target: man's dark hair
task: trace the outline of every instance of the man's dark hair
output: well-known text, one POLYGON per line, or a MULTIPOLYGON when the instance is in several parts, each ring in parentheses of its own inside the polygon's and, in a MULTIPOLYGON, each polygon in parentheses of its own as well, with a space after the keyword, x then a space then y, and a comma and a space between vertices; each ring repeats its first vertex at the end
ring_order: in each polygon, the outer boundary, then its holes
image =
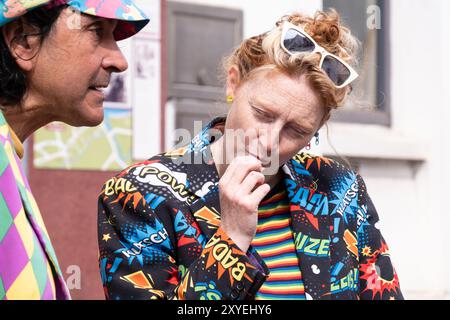
MULTIPOLYGON (((8 46, 2 32, 3 27, 0 27, 0 106, 8 106, 20 104, 27 90, 27 77, 26 75, 17 64, 9 48, 16 41, 21 39, 18 39, 29 35, 25 34, 20 35, 14 38, 8 46)), ((40 37, 41 45, 48 36, 55 22, 56 22, 62 11, 66 7, 65 5, 54 8, 37 8, 24 16, 25 22, 37 30, 33 35, 39 35, 40 37)))

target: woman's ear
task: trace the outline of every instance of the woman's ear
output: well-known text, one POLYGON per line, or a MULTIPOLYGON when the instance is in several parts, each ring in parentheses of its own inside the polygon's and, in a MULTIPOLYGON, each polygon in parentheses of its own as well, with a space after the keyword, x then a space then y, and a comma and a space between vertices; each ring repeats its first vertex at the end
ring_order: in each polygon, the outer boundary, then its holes
POLYGON ((40 36, 36 34, 36 30, 24 22, 23 18, 20 18, 9 23, 2 27, 2 33, 0 36, 3 36, 6 44, 8 46, 12 56, 20 68, 26 72, 30 72, 33 68, 33 60, 37 54, 41 45, 40 36))
POLYGON ((227 79, 227 84, 226 95, 234 97, 235 95, 240 82, 240 75, 238 69, 234 66, 229 69, 227 79))
POLYGON ((320 125, 319 129, 323 127, 323 125, 325 125, 329 120, 331 116, 331 113, 328 111, 324 117, 320 125))

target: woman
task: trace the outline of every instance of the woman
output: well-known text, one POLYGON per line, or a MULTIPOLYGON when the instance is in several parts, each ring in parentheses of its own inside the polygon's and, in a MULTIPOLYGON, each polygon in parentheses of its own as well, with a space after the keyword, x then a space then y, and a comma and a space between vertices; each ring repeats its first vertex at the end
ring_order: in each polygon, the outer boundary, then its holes
POLYGON ((103 120, 103 110, 104 94, 100 91, 107 86, 112 73, 126 71, 127 63, 115 42, 132 36, 148 23, 148 19, 142 15, 130 0, 122 1, 79 0, 75 1, 62 0, 48 1, 44 0, 26 1, 7 0, 0 3, 0 300, 59 299, 70 299, 66 285, 47 231, 23 170, 21 161, 24 151, 23 142, 38 129, 53 121, 61 121, 74 126, 98 126, 103 120))
POLYGON ((230 107, 227 117, 214 119, 187 147, 155 156, 149 160, 132 166, 107 182, 99 199, 99 237, 101 274, 107 298, 114 299, 402 299, 397 276, 390 261, 388 248, 375 224, 378 216, 361 177, 335 161, 298 152, 305 148, 329 118, 332 109, 343 105, 351 89, 350 84, 358 76, 350 65, 354 60, 355 40, 349 30, 341 25, 337 12, 317 12, 314 19, 298 13, 284 17, 272 31, 243 41, 227 60, 227 97, 230 107))

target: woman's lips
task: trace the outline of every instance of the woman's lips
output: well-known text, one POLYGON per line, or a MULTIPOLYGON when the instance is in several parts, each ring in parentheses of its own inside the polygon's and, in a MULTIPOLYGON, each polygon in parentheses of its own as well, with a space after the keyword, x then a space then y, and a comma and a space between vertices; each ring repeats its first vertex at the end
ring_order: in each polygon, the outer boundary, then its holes
POLYGON ((271 162, 270 159, 263 158, 262 161, 260 157, 248 152, 247 153, 247 154, 252 156, 256 158, 260 161, 263 166, 264 167, 269 166, 271 162))

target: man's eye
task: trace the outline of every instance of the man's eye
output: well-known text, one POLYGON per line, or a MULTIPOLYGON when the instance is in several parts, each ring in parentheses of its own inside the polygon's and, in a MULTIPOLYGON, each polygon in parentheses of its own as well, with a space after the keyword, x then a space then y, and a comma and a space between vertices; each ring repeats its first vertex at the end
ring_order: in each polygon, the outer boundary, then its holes
POLYGON ((101 37, 103 36, 103 31, 104 33, 103 27, 99 22, 92 24, 87 30, 93 33, 95 33, 96 37, 100 38, 101 37))
POLYGON ((103 34, 103 28, 99 27, 97 27, 92 29, 89 31, 95 32, 98 37, 100 38, 103 34))

